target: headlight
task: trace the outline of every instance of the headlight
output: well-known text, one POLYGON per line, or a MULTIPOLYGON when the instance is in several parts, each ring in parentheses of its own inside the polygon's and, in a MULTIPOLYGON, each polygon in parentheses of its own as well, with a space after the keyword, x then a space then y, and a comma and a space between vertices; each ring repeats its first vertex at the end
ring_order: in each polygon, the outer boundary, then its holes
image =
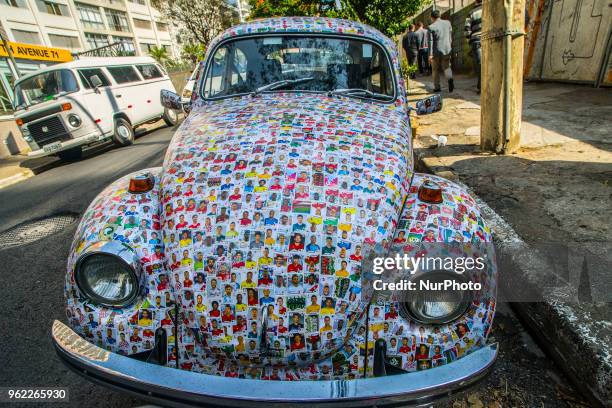
POLYGON ((184 89, 182 96, 184 98, 191 98, 192 92, 192 90, 186 89, 184 89))
POLYGON ((136 263, 134 251, 126 245, 116 241, 110 241, 96 244, 78 259, 75 268, 75 280, 82 294, 95 302, 106 306, 121 307, 132 303, 137 296, 139 286, 136 271, 136 263))
POLYGON ((421 288, 420 281, 424 281, 428 284, 430 288, 441 287, 445 284, 449 286, 447 290, 442 289, 434 290, 417 290, 409 292, 410 298, 401 304, 401 309, 416 321, 428 324, 442 324, 450 322, 456 319, 465 313, 472 300, 472 290, 457 290, 458 287, 464 287, 469 286, 465 276, 454 272, 442 271, 432 271, 420 275, 413 279, 416 284, 417 289, 421 288), (454 280, 454 284, 447 283, 454 280))
POLYGON ((81 125, 82 121, 80 117, 79 116, 75 114, 72 114, 68 116, 68 121, 71 126, 75 128, 77 128, 81 125))

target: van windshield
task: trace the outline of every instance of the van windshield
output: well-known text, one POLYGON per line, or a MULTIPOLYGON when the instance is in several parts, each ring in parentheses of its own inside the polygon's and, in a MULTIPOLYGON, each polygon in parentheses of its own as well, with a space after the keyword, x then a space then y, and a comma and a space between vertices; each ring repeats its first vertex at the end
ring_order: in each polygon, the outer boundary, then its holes
POLYGON ((15 108, 17 109, 21 107, 34 105, 46 101, 51 100, 66 94, 77 91, 78 87, 76 79, 73 73, 67 69, 62 69, 39 74, 19 82, 15 86, 15 108))

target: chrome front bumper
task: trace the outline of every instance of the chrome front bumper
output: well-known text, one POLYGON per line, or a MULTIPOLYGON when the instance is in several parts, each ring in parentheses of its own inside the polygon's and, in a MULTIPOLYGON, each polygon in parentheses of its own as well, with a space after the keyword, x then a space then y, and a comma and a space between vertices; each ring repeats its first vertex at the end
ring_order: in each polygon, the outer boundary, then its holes
POLYGON ((86 341, 66 325, 56 320, 52 328, 52 336, 56 350, 63 362, 78 373, 97 383, 127 392, 147 400, 166 406, 263 407, 267 408, 294 405, 353 407, 407 403, 422 404, 430 401, 433 397, 445 395, 474 383, 485 375, 497 357, 497 344, 489 345, 448 365, 413 373, 373 378, 350 380, 300 381, 270 381, 228 378, 197 373, 147 363, 106 351, 86 341))

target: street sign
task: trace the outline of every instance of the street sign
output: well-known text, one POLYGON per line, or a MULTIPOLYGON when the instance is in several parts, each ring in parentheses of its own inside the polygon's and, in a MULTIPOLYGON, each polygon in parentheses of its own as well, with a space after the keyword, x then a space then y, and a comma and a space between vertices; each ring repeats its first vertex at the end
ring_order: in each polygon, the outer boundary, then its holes
MULTIPOLYGON (((9 42, 10 48, 14 57, 18 59, 23 59, 47 61, 60 62, 66 62, 74 60, 70 51, 66 49, 56 48, 52 48, 29 44, 13 42, 9 42)), ((8 53, 4 41, 0 45, 0 57, 7 57, 8 53)))

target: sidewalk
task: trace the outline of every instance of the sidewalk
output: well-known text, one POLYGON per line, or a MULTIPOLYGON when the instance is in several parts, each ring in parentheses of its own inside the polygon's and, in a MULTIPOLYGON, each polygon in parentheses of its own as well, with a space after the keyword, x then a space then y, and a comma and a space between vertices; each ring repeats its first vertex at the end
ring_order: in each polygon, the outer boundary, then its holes
MULTIPOLYGON (((512 268, 501 275, 501 290, 512 288, 512 281, 525 280, 538 290, 549 286, 551 281, 564 281, 564 289, 543 293, 544 302, 511 304, 538 336, 542 344, 571 378, 582 385, 581 389, 605 406, 612 405, 612 349, 612 307, 612 274, 609 269, 590 265, 586 274, 580 260, 566 259, 567 276, 554 275, 547 259, 535 249, 554 243, 567 244, 577 255, 587 251, 610 265, 612 254, 610 239, 612 235, 612 136, 612 94, 610 90, 575 85, 528 83, 524 85, 523 116, 520 150, 516 154, 501 156, 480 152, 480 115, 479 96, 474 92, 475 78, 456 77, 454 93, 443 92, 443 111, 419 118, 415 150, 420 166, 428 171, 463 183, 492 208, 490 220, 497 234, 498 251, 511 260, 512 268), (440 134, 448 137, 446 146, 437 147, 440 134)), ((410 100, 423 99, 433 87, 429 78, 419 78, 410 83, 410 100)))

